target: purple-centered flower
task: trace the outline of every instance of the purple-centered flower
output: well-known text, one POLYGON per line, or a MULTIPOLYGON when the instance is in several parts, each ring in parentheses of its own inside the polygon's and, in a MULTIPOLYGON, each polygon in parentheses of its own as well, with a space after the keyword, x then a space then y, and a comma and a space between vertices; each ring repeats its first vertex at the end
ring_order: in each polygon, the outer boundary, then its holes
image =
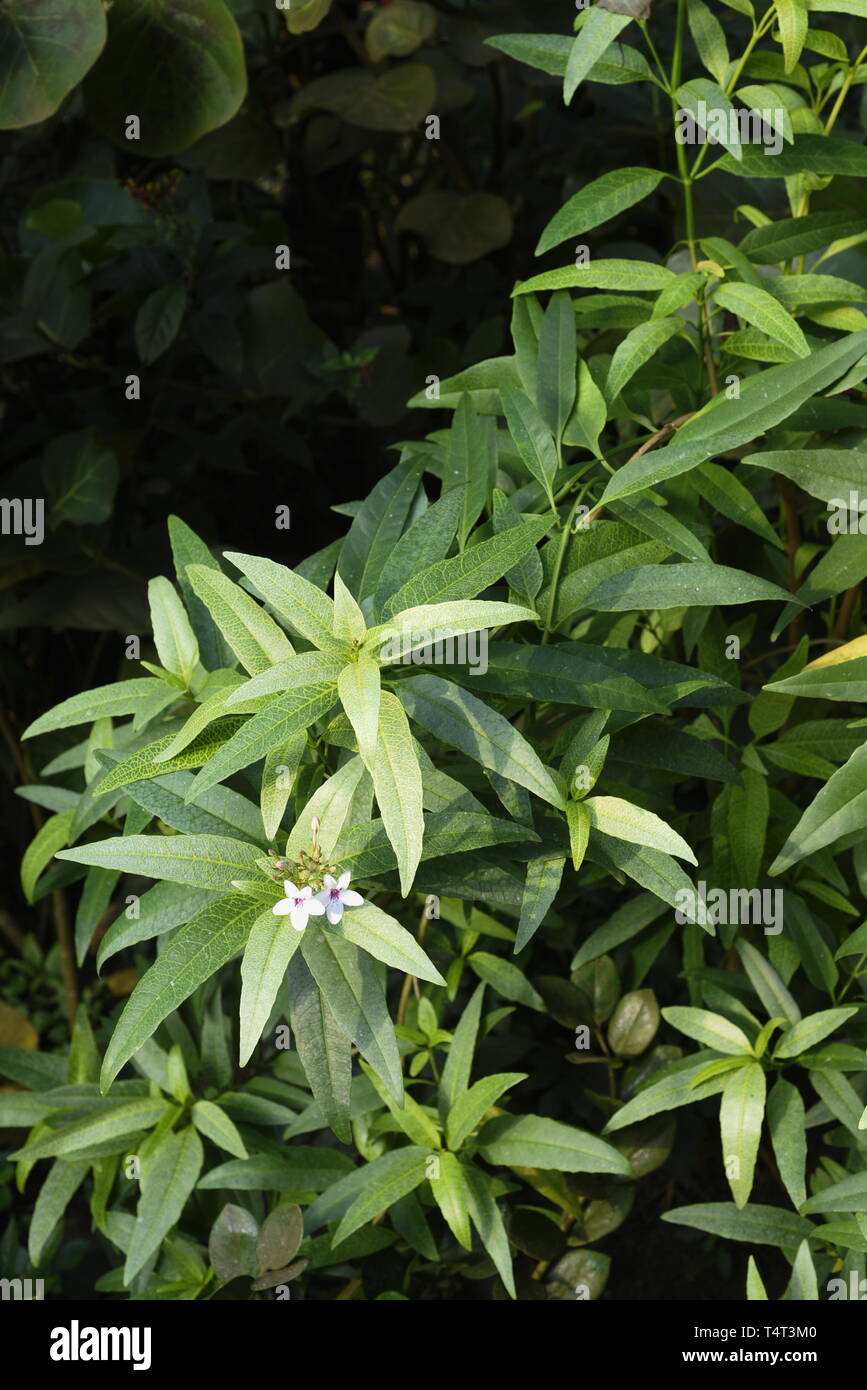
POLYGON ((349 888, 350 872, 345 870, 336 881, 331 874, 325 874, 323 879, 324 887, 316 896, 330 924, 335 925, 340 922, 345 907, 357 907, 363 905, 364 900, 358 892, 349 888))
POLYGON ((318 897, 312 896, 312 889, 309 885, 299 889, 291 881, 284 881, 285 897, 275 904, 272 910, 275 915, 289 915, 291 923, 295 930, 300 932, 304 930, 311 915, 318 916, 324 913, 325 909, 318 897))

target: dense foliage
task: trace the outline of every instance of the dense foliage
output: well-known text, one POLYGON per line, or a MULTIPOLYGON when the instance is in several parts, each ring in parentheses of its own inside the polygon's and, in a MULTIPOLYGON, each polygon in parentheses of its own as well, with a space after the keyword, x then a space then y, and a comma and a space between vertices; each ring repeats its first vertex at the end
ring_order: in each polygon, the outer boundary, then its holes
POLYGON ((22 857, 23 908, 5 912, 0 1111, 8 1224, 0 1244, 0 1274, 43 1275, 52 1296, 163 1298, 583 1298, 847 1299, 867 1276, 867 1128, 865 630, 867 428, 867 156, 857 115, 867 64, 857 42, 866 0, 597 1, 564 22, 562 5, 478 4, 77 0, 60 20, 43 0, 11 0, 0 17, 1 121, 10 134, 6 199, 19 227, 4 256, 0 336, 14 464, 7 492, 47 499, 44 543, 3 535, 10 781, 37 828, 22 857), (662 1253, 652 1281, 633 1256, 648 1240, 662 1253), (99 631, 62 657, 60 628, 99 631))

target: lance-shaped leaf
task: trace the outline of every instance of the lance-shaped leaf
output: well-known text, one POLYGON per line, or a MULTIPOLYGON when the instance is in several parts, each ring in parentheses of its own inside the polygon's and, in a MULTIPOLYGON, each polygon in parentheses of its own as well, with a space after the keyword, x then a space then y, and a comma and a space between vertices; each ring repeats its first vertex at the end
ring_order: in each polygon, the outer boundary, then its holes
MULTIPOLYGON (((725 1076, 717 1074, 698 1080, 716 1058, 715 1053, 709 1050, 704 1051, 668 1064, 657 1079, 652 1080, 610 1118, 605 1127, 605 1133, 610 1133, 643 1120, 721 1092, 725 1076)), ((663 1009, 663 1016, 669 1011, 663 1009)))
POLYGON ((566 861, 564 857, 557 856, 552 858, 534 858, 529 861, 521 901, 520 919, 513 949, 516 954, 531 940, 553 903, 560 886, 566 861))
MULTIPOLYGON (((751 442, 792 415, 797 408, 839 377, 867 351, 867 330, 860 330, 818 349, 805 359, 761 371, 741 383, 740 399, 729 399, 722 393, 677 431, 674 442, 662 449, 652 451, 623 465, 609 481, 601 499, 603 503, 638 492, 695 467, 713 457, 751 442)), ((775 164, 777 159, 764 159, 764 164, 775 164)))
POLYGON ((705 1046, 727 1055, 753 1055, 749 1039, 742 1029, 721 1015, 698 1008, 672 1006, 662 1010, 663 1017, 677 1029, 705 1046))
POLYGON ((666 317, 638 325, 630 330, 616 349, 612 358, 605 383, 605 399, 612 406, 618 396, 641 367, 657 355, 666 342, 682 329, 682 322, 674 317, 666 317))
POLYGON ((318 931, 315 926, 302 932, 302 949, 304 958, 338 1025, 357 1047, 400 1103, 403 1093, 403 1082, 395 1034, 376 968, 366 954, 347 940, 332 932, 318 931))
POLYGON ((471 1249, 471 1237, 469 1207, 464 1168, 455 1154, 446 1149, 436 1155, 429 1179, 432 1193, 446 1223, 458 1242, 467 1250, 471 1249))
POLYGON ((351 942, 384 963, 409 975, 441 985, 445 982, 414 937, 392 917, 370 902, 361 906, 345 910, 339 924, 321 928, 351 942))
POLYGON ((378 734, 381 721, 380 711, 381 691, 379 668, 376 662, 369 657, 360 654, 357 660, 349 663, 340 670, 337 683, 338 693, 345 712, 356 735, 360 755, 369 771, 373 772, 380 741, 378 734))
POLYGON ((438 1091, 438 1106, 441 1119, 445 1122, 450 1111, 460 1097, 468 1088, 479 1025, 485 986, 483 982, 476 989, 465 1007, 453 1034, 438 1091))
POLYGON ((187 689, 199 658, 198 644, 183 605, 171 583, 166 578, 155 578, 148 583, 148 594, 152 629, 159 659, 164 668, 181 679, 187 689))
POLYGON ((858 1012, 857 1005, 823 1010, 810 1015, 791 1025, 782 1036, 773 1053, 774 1060, 793 1058, 816 1045, 842 1025, 846 1020, 858 1012))
POLYGON ((39 1159, 64 1155, 71 1155, 109 1141, 122 1140, 128 1135, 152 1128, 172 1107, 163 1097, 140 1097, 133 1100, 116 1104, 62 1128, 43 1132, 9 1156, 14 1160, 35 1161, 39 1159))
POLYGON ((296 1049, 308 1081, 326 1122, 343 1143, 351 1143, 350 1112, 350 1093, 352 1074, 352 1050, 350 1040, 337 1023, 325 997, 317 985, 302 955, 297 952, 290 962, 287 978, 290 1022, 296 1049))
POLYGON ((182 1132, 168 1134, 158 1146, 143 1158, 141 1168, 141 1194, 131 1240, 126 1252, 124 1283, 129 1284, 171 1229, 180 1219, 188 1199, 199 1178, 204 1159, 202 1143, 194 1126, 188 1125, 182 1132))
POLYGON ((248 936, 241 965, 241 980, 239 1062, 242 1067, 247 1064, 270 1016, 289 963, 300 944, 301 934, 295 930, 288 918, 274 914, 273 905, 266 908, 255 920, 248 936))
POLYGON ((516 387, 504 384, 499 391, 508 428, 520 456, 532 476, 545 490, 551 509, 555 510, 553 480, 559 468, 559 462, 555 440, 550 428, 528 396, 516 387))
POLYGON ((211 758, 194 780, 187 795, 192 800, 203 791, 264 757, 275 747, 282 746, 289 740, 329 713, 338 700, 337 679, 318 680, 286 692, 273 699, 265 708, 244 723, 237 731, 211 758))
POLYGON ((762 1204, 748 1204, 740 1210, 734 1203, 703 1203, 676 1209, 662 1214, 663 1220, 734 1240, 744 1241, 751 1244, 765 1244, 794 1251, 801 1241, 810 1237, 815 1231, 813 1224, 791 1211, 762 1204))
POLYGON ((638 845, 643 845, 685 859, 694 865, 698 862, 686 841, 664 821, 656 815, 618 797, 594 796, 581 803, 588 812, 591 826, 607 835, 638 845))
POLYGON ((806 1199, 805 1174, 807 1155, 807 1143, 804 1102, 797 1088, 782 1077, 778 1077, 768 1096, 767 1105, 768 1128, 781 1180, 794 1206, 800 1210, 806 1199))
POLYGON ((36 1268, 40 1264, 45 1247, 75 1193, 90 1170, 91 1164, 86 1160, 71 1160, 65 1159, 54 1162, 42 1185, 34 1207, 28 1231, 28 1254, 31 1262, 36 1268))
POLYGON ((495 1266, 510 1297, 517 1298, 514 1280, 510 1247, 503 1220, 494 1196, 494 1183, 488 1174, 472 1164, 464 1164, 464 1176, 470 1217, 483 1245, 495 1266))
POLYGON ((194 565, 187 566, 187 575, 196 594, 208 609, 215 623, 230 645, 245 669, 251 674, 266 670, 275 663, 285 660, 293 655, 293 647, 285 633, 252 597, 221 572, 206 566, 194 565))
POLYGON ((443 495, 454 487, 461 487, 462 508, 458 531, 459 546, 462 550, 470 531, 484 509, 493 481, 493 437, 487 426, 489 422, 480 419, 474 407, 469 393, 463 393, 457 406, 446 442, 446 455, 443 473, 443 495))
POLYGON ((644 565, 627 570, 606 580, 587 597, 586 606, 592 610, 608 612, 749 603, 760 601, 800 602, 781 587, 744 571, 711 563, 698 561, 687 563, 644 565))
POLYGON ((364 616, 358 604, 338 572, 334 577, 335 596, 334 600, 335 622, 335 636, 340 640, 350 645, 354 642, 362 639, 366 630, 366 625, 364 616))
POLYGON ((286 853, 288 858, 297 858, 300 850, 310 848, 311 824, 314 817, 320 821, 318 841, 323 855, 327 858, 331 857, 345 822, 360 781, 366 774, 361 758, 354 757, 344 764, 313 793, 296 822, 287 841, 286 853))
POLYGON ((242 1160, 248 1158, 248 1152, 241 1136, 234 1123, 219 1105, 209 1100, 198 1100, 192 1105, 190 1113, 192 1121, 199 1132, 223 1149, 242 1160))
MULTIPOLYGON (((390 621, 370 630, 365 640, 366 650, 374 651, 381 664, 409 664, 412 652, 430 648, 433 654, 424 659, 446 664, 457 663, 471 665, 471 645, 459 641, 463 635, 520 621, 538 620, 534 610, 508 603, 465 600, 415 607, 398 612, 390 621)), ((478 646, 475 655, 480 655, 482 649, 478 646)))
POLYGON ((665 175, 659 171, 637 167, 627 167, 609 172, 588 183, 563 206, 545 228, 536 249, 536 254, 541 255, 564 242, 598 226, 645 199, 654 191, 665 175))
POLYGON ((270 703, 270 697, 276 694, 283 694, 317 682, 335 682, 346 663, 333 655, 326 655, 316 650, 297 654, 287 660, 279 662, 229 690, 225 696, 226 709, 233 713, 236 708, 248 712, 256 712, 270 703))
POLYGON ((364 1186, 343 1217, 332 1239, 332 1246, 337 1247, 357 1230, 417 1187, 425 1180, 428 1150, 411 1145, 390 1152, 366 1165, 364 1169, 364 1186))
POLYGON ((596 4, 589 12, 583 26, 574 41, 569 57, 564 80, 564 102, 568 105, 581 82, 588 76, 594 64, 603 56, 622 30, 630 23, 632 15, 614 14, 596 4))
POLYGON ((487 1122, 479 1135, 479 1150, 483 1158, 492 1164, 553 1169, 563 1172, 594 1172, 632 1176, 631 1164, 619 1151, 602 1139, 566 1124, 536 1115, 501 1116, 487 1122))
POLYGON ((474 544, 457 556, 437 561, 413 575, 388 601, 385 607, 385 618, 400 614, 403 610, 471 599, 494 584, 531 552, 551 528, 551 518, 533 516, 525 519, 524 525, 474 544))
POLYGON ((721 307, 728 310, 795 353, 798 358, 809 357, 810 349, 802 330, 794 319, 767 291, 753 285, 736 283, 727 283, 718 287, 714 293, 715 302, 721 307))
POLYGON ((314 644, 319 650, 339 656, 346 656, 347 646, 334 635, 334 605, 321 589, 295 572, 268 559, 234 552, 225 552, 225 557, 250 580, 264 601, 290 629, 314 644))
MULTIPOLYGON (((415 745, 404 709, 396 696, 387 691, 382 693, 379 705, 374 754, 370 766, 376 798, 387 834, 397 859, 403 896, 409 893, 422 851, 424 836, 421 772, 415 752, 415 745)), ((375 672, 378 686, 378 668, 370 662, 375 672)))
POLYGON ((748 1201, 752 1188, 764 1113, 766 1087, 765 1074, 760 1064, 750 1063, 725 1076, 720 1111, 720 1127, 724 1168, 737 1208, 742 1209, 748 1201))
POLYGON ((262 901, 232 894, 210 903, 175 935, 134 989, 115 1028, 103 1061, 101 1087, 105 1092, 123 1065, 138 1051, 166 1017, 177 1009, 194 990, 242 950, 252 925, 262 911, 262 901))
POLYGON ((532 792, 562 810, 565 805, 563 794, 528 742, 506 719, 480 700, 447 681, 431 675, 422 675, 401 682, 397 693, 411 717, 443 742, 458 749, 485 766, 532 792))
POLYGON ((388 565, 389 559, 400 538, 418 488, 425 461, 422 456, 411 454, 376 484, 359 508, 341 548, 338 564, 338 575, 355 593, 360 601, 374 592, 388 565))
POLYGON ((860 748, 834 773, 820 790, 791 832, 769 871, 770 875, 777 875, 807 855, 814 853, 837 840, 842 836, 861 829, 867 824, 867 744, 860 748))
POLYGON ((95 721, 101 718, 123 715, 134 715, 147 708, 155 696, 165 691, 165 683, 157 678, 147 677, 112 683, 71 697, 45 713, 27 727, 21 737, 25 739, 56 730, 95 721))
POLYGON ((58 853, 57 857, 77 863, 95 865, 206 889, 228 891, 233 879, 248 876, 259 854, 255 846, 229 837, 210 835, 130 835, 82 845, 58 853))
POLYGON ((456 1152, 503 1094, 527 1078, 527 1073, 504 1073, 484 1077, 457 1097, 449 1112, 447 1122, 447 1136, 449 1147, 456 1152))

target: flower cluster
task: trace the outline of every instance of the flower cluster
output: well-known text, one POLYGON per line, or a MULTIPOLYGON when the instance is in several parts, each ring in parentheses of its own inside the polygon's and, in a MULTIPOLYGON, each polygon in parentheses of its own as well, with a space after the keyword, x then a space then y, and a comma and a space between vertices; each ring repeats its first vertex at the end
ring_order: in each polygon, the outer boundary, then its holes
POLYGON ((350 888, 350 872, 345 870, 336 880, 329 872, 323 876, 323 889, 314 895, 311 885, 298 887, 288 879, 284 881, 285 897, 275 904, 272 910, 275 915, 289 915, 293 927, 299 932, 304 930, 310 916, 325 915, 330 924, 335 925, 340 922, 345 908, 362 906, 364 900, 360 894, 350 888))

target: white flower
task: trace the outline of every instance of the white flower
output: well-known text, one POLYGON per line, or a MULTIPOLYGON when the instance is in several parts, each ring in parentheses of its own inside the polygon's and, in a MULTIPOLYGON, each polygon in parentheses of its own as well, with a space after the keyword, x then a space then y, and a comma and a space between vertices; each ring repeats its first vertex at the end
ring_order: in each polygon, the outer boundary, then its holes
POLYGON ((325 912, 325 908, 318 897, 312 897, 312 889, 309 885, 299 889, 291 881, 284 881, 285 897, 275 904, 272 910, 275 915, 288 915, 295 930, 300 932, 305 929, 310 915, 318 916, 325 912))
POLYGON ((364 900, 360 894, 349 888, 350 872, 345 870, 336 881, 330 874, 325 874, 323 879, 324 887, 317 895, 321 910, 325 912, 329 923, 335 925, 340 922, 345 907, 355 907, 363 905, 364 900))

